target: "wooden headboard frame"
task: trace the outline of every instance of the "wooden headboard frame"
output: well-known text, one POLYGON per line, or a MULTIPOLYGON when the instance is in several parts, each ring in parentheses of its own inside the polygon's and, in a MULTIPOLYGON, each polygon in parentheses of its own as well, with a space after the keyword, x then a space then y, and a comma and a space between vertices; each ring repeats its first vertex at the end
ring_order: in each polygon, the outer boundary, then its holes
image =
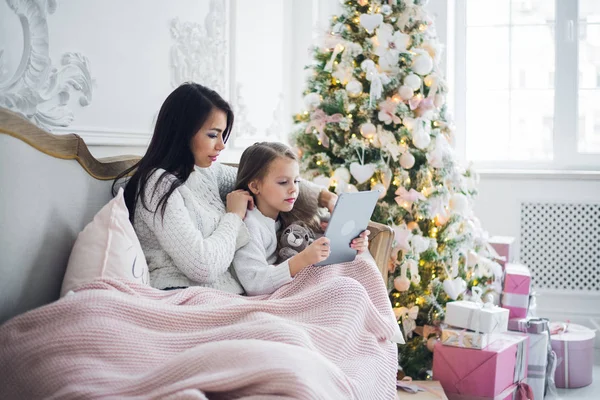
POLYGON ((138 161, 141 157, 128 155, 96 159, 90 152, 82 138, 76 134, 54 135, 43 130, 21 116, 6 109, 0 108, 0 133, 9 135, 21 140, 38 150, 53 157, 63 159, 75 159, 93 177, 100 180, 113 180, 119 173, 132 166, 138 161))
MULTIPOLYGON (((0 108, 0 169, 0 184, 4 185, 0 205, 0 224, 5 224, 0 232, 0 324, 8 318, 57 299, 70 250, 77 235, 110 198, 110 182, 121 172, 135 164, 140 158, 136 156, 120 156, 97 159, 92 156, 82 138, 75 134, 57 135, 46 132, 16 113, 0 108), (73 160, 80 164, 87 173, 80 172, 73 160), (56 162, 56 159, 72 160, 71 162, 56 162), (7 251, 10 257, 4 258, 7 251), (81 186, 87 190, 78 190, 81 186)), ((393 232, 389 226, 371 222, 369 228, 371 232, 369 248, 383 277, 387 281, 388 265, 393 239, 393 232)))

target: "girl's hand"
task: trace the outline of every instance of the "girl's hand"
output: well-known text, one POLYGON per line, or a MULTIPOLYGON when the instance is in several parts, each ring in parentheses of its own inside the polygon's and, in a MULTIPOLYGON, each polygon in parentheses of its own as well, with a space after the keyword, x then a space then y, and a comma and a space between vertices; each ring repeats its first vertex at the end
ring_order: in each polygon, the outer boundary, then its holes
POLYGON ((248 191, 243 190, 239 189, 229 193, 226 198, 226 206, 227 212, 235 213, 242 219, 244 219, 246 215, 246 209, 254 209, 254 202, 253 198, 248 191))
POLYGON ((356 238, 351 241, 350 247, 358 251, 358 254, 362 254, 364 252, 368 250, 368 246, 369 244, 368 240, 368 236, 371 232, 369 230, 365 230, 356 238))
POLYGON ((299 272, 308 266, 324 260, 328 258, 330 253, 329 239, 325 237, 321 237, 315 241, 300 253, 290 258, 288 262, 291 276, 294 277, 299 272))
POLYGON ((300 253, 307 265, 311 265, 319 262, 324 260, 328 258, 330 254, 330 240, 325 237, 321 237, 315 241, 300 253))

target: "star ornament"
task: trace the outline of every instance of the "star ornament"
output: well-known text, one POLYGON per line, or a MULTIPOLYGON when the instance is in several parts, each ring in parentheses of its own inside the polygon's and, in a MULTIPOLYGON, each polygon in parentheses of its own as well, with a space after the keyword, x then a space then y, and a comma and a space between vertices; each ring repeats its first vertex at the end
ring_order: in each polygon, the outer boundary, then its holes
POLYGON ((401 225, 393 225, 392 228, 394 232, 394 251, 396 254, 398 250, 402 250, 407 251, 411 249, 410 240, 412 236, 411 231, 407 227, 405 223, 401 225))

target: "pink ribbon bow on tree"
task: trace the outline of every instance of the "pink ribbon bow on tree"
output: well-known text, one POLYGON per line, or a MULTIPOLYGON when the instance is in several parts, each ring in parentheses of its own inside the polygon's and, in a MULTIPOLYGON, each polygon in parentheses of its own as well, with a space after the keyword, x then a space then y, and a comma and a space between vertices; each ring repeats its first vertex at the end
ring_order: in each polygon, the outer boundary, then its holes
POLYGON ((419 306, 414 306, 409 309, 405 307, 395 308, 394 311, 396 315, 397 319, 402 318, 402 325, 404 333, 406 337, 411 338, 412 334, 416 327, 416 319, 418 316, 419 306))
POLYGON ((326 114, 323 110, 317 108, 311 115, 311 120, 306 128, 305 132, 309 134, 314 127, 318 132, 318 137, 324 147, 329 148, 329 137, 325 134, 324 129, 327 123, 339 123, 343 119, 343 115, 339 113, 334 114, 330 116, 326 114))
POLYGON ((386 124, 390 124, 392 123, 397 124, 401 124, 401 119, 396 115, 397 103, 390 98, 389 98, 379 104, 380 111, 378 115, 378 119, 386 124))
POLYGON ((425 201, 426 197, 420 192, 412 188, 408 192, 404 187, 400 186, 395 193, 397 196, 395 200, 397 204, 406 209, 409 210, 414 202, 418 200, 425 201))

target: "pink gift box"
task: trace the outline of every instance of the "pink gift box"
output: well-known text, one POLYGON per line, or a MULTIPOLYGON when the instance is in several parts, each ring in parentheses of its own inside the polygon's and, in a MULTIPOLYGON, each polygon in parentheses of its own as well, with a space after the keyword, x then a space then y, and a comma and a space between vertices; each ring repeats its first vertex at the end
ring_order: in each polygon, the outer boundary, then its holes
MULTIPOLYGON (((437 343, 434 348, 433 371, 433 379, 439 380, 447 395, 451 399, 459 395, 494 399, 512 386, 523 381, 527 375, 528 336, 517 333, 498 334, 497 339, 482 350, 447 346, 437 343)), ((513 391, 509 391, 506 398, 511 398, 513 391)))
POLYGON ((541 333, 545 332, 549 330, 549 320, 544 318, 513 318, 509 320, 508 325, 508 329, 512 331, 519 331, 525 333, 541 333))
POLYGON ((499 236, 495 236, 490 238, 488 242, 496 252, 499 257, 497 259, 498 263, 503 267, 508 263, 512 262, 515 258, 515 237, 499 236))
POLYGON ((529 297, 531 289, 531 276, 529 270, 526 266, 519 264, 514 264, 510 263, 506 265, 501 303, 502 307, 508 309, 510 318, 526 318, 529 305, 529 297))
POLYGON ((555 379, 556 387, 561 388, 577 388, 587 386, 591 384, 593 379, 592 373, 594 353, 594 349, 595 331, 580 325, 559 322, 550 324, 551 336, 551 345, 557 356, 557 365, 555 373, 555 379))
POLYGON ((448 400, 531 400, 538 399, 538 397, 533 397, 530 389, 527 384, 523 383, 514 384, 498 395, 493 397, 487 397, 475 396, 459 394, 452 393, 448 395, 448 400))

